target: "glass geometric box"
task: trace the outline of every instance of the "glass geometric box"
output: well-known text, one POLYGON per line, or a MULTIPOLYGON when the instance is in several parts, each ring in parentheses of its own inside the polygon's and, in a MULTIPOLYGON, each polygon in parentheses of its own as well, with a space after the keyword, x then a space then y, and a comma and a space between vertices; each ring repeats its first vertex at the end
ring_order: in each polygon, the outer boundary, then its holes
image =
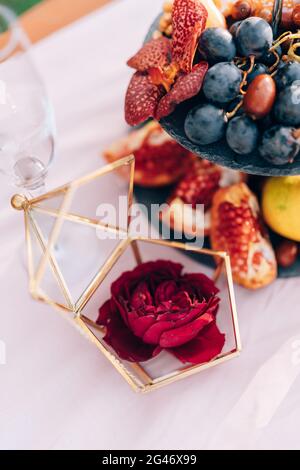
POLYGON ((29 275, 29 289, 33 298, 46 303, 62 312, 105 356, 136 392, 147 392, 222 363, 239 355, 241 346, 232 277, 229 256, 225 253, 199 248, 193 245, 165 240, 131 235, 131 210, 133 202, 134 156, 129 156, 40 196, 29 200, 25 196, 15 195, 12 199, 12 205, 15 209, 24 211, 29 275), (112 348, 103 340, 105 329, 97 324, 98 309, 109 297, 110 285, 125 271, 131 270, 140 263, 157 259, 177 261, 183 263, 185 272, 205 272, 213 278, 220 290, 219 296, 221 300, 217 323, 221 331, 226 334, 226 342, 221 354, 210 362, 198 365, 184 364, 165 351, 149 361, 141 363, 133 363, 120 359, 112 348), (212 257, 216 260, 216 269, 214 273, 184 255, 187 251, 198 252, 205 256, 212 257), (108 223, 102 213, 106 206, 115 208, 115 216, 112 223, 108 223), (98 213, 100 201, 102 212, 98 213))

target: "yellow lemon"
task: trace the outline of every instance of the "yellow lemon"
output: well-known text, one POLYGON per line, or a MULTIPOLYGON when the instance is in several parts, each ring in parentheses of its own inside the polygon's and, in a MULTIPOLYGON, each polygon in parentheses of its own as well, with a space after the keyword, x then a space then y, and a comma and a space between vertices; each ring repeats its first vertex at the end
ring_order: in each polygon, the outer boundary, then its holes
POLYGON ((265 221, 273 231, 285 237, 295 241, 300 241, 300 176, 292 176, 288 177, 279 177, 269 178, 264 185, 262 197, 262 210, 265 221))

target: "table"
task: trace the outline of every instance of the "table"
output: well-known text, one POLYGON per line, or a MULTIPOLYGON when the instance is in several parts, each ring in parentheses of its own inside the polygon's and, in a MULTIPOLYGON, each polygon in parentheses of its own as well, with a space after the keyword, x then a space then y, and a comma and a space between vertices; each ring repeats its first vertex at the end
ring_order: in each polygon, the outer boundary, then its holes
MULTIPOLYGON (((237 303, 244 351, 239 358, 148 395, 135 395, 106 359, 74 329, 49 307, 32 301, 27 290, 27 280, 20 258, 20 248, 23 242, 23 228, 20 216, 9 207, 9 199, 14 191, 1 178, 0 195, 0 282, 1 302, 0 345, 5 346, 6 360, 0 367, 0 447, 4 449, 148 449, 281 449, 299 448, 300 405, 299 400, 300 378, 299 279, 279 280, 264 290, 252 292, 236 287, 237 303)), ((49 188, 53 187, 102 165, 100 151, 127 131, 123 118, 123 97, 131 72, 125 66, 126 59, 138 48, 152 19, 160 11, 162 0, 125 0, 113 2, 34 45, 34 55, 53 101, 58 125, 59 145, 58 157, 49 175, 49 188)))
POLYGON ((22 26, 26 31, 32 42, 36 42, 65 26, 98 9, 111 1, 112 0, 73 0, 71 5, 69 0, 42 0, 44 1, 32 8, 22 15, 21 20, 22 26))

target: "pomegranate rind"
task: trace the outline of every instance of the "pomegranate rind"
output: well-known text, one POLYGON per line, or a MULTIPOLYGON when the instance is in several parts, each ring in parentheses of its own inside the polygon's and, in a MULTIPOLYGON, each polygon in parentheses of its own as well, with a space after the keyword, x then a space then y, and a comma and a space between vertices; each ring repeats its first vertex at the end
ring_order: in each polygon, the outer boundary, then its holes
POLYGON ((200 0, 175 0, 174 2, 172 14, 172 61, 178 66, 179 70, 187 73, 191 72, 199 38, 201 34, 205 29, 208 16, 208 12, 200 0))
POLYGON ((145 72, 152 68, 156 68, 160 69, 166 66, 170 63, 171 59, 171 40, 163 36, 156 39, 152 39, 141 48, 133 57, 128 60, 127 65, 132 68, 136 70, 141 72, 145 72))
POLYGON ((202 214, 204 223, 204 227, 195 227, 194 223, 196 219, 195 209, 186 204, 185 205, 181 198, 175 197, 168 202, 168 206, 162 211, 160 215, 160 219, 165 225, 170 227, 173 230, 179 233, 183 233, 189 237, 197 237, 198 239, 202 237, 206 237, 210 234, 211 216, 209 210, 202 214))
POLYGON ((149 76, 140 72, 136 72, 133 76, 128 87, 125 99, 125 120, 129 125, 134 126, 144 122, 148 119, 155 116, 158 104, 163 95, 163 90, 152 83, 149 76))

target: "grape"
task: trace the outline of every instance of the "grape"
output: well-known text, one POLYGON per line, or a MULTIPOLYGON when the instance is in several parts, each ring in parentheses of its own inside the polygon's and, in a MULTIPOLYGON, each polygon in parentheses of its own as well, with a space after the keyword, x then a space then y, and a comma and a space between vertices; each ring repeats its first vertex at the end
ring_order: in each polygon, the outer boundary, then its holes
POLYGON ((267 130, 268 129, 274 125, 276 124, 273 121, 271 113, 269 114, 263 118, 259 120, 257 124, 258 124, 260 130, 263 131, 267 130))
POLYGON ((234 23, 233 23, 230 28, 229 31, 233 37, 236 37, 237 30, 240 25, 242 22, 243 21, 238 21, 234 23))
POLYGON ((205 145, 213 143, 221 139, 225 133, 227 119, 225 111, 209 103, 205 103, 192 109, 188 114, 185 121, 185 132, 187 136, 192 142, 205 145))
POLYGON ((298 153, 300 149, 300 143, 299 139, 296 139, 293 134, 294 130, 292 127, 286 127, 277 125, 277 126, 272 127, 264 132, 261 145, 260 144, 259 151, 260 155, 267 161, 276 165, 283 165, 292 162, 298 153))
POLYGON ((282 60, 280 60, 279 64, 277 66, 277 70, 278 70, 287 64, 286 63, 286 62, 282 60))
POLYGON ((243 115, 234 118, 230 121, 227 128, 226 135, 227 142, 230 148, 235 152, 243 155, 248 154, 254 151, 257 145, 258 140, 259 136, 259 132, 257 126, 254 121, 247 116, 243 115))
POLYGON ((236 55, 236 47, 232 36, 229 31, 223 28, 219 27, 212 27, 206 29, 202 34, 200 38, 199 45, 199 49, 209 63, 213 63, 225 61, 231 61, 236 55))
POLYGON ((228 62, 221 62, 211 67, 206 74, 203 85, 203 92, 207 99, 218 104, 223 104, 232 101, 239 93, 242 80, 242 71, 232 63, 228 62))
POLYGON ((291 62, 284 63, 279 69, 274 77, 276 84, 278 90, 282 90, 286 87, 290 85, 295 81, 300 79, 300 63, 293 61, 289 61, 291 62))
POLYGON ((236 41, 238 50, 240 54, 244 57, 249 57, 251 54, 257 58, 263 57, 265 55, 272 45, 273 39, 273 34, 271 26, 263 19, 258 17, 249 17, 241 22, 237 30, 236 35, 236 41))
POLYGON ((276 100, 274 108, 274 115, 276 120, 281 123, 286 125, 299 126, 300 124, 300 81, 295 81, 289 86, 283 89, 279 94, 276 100))
POLYGON ((247 79, 247 84, 250 84, 256 76, 268 73, 268 69, 266 65, 259 63, 255 63, 255 64, 251 72, 248 74, 247 79))

